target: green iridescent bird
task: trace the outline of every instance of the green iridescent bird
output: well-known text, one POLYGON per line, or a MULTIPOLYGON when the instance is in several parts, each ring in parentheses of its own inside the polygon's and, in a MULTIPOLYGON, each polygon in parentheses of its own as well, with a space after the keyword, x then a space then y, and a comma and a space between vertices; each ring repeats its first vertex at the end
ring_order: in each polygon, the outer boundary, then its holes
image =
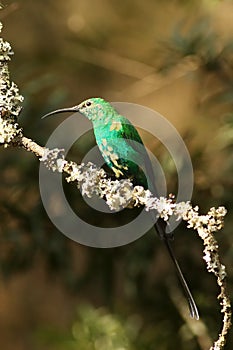
MULTIPOLYGON (((111 168, 117 178, 130 178, 135 185, 140 185, 150 189, 152 193, 156 196, 156 180, 153 174, 151 162, 139 134, 136 129, 127 118, 119 114, 115 108, 108 102, 101 98, 91 98, 73 107, 55 110, 45 115, 43 118, 54 114, 66 112, 78 112, 88 118, 92 123, 97 144, 104 159, 109 168, 111 168)), ((198 310, 175 256, 171 244, 171 234, 168 235, 165 231, 166 225, 162 219, 158 219, 154 226, 157 232, 165 244, 171 257, 176 269, 178 277, 188 302, 191 318, 199 319, 198 310)))

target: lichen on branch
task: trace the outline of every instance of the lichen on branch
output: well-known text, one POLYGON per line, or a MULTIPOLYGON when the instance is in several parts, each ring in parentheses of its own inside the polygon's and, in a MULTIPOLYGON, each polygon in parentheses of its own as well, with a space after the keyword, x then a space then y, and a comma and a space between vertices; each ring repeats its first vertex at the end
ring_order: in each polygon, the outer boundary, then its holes
MULTIPOLYGON (((22 131, 17 122, 17 118, 22 108, 21 104, 24 98, 20 95, 19 90, 16 84, 10 80, 9 72, 8 67, 8 63, 10 60, 13 53, 11 46, 8 42, 3 40, 3 38, 0 38, 0 144, 3 144, 5 148, 11 144, 15 139, 21 135, 22 131)), ((2 24, 0 24, 0 33, 2 29, 2 24)))

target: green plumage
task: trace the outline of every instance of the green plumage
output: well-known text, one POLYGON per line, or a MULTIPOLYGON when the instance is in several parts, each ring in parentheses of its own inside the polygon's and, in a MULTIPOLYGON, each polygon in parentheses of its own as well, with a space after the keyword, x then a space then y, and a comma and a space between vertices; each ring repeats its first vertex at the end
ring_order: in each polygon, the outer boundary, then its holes
POLYGON ((100 98, 94 98, 79 104, 79 111, 89 119, 92 121, 97 144, 106 163, 114 172, 117 178, 120 177, 129 177, 133 180, 134 184, 141 185, 147 188, 147 181, 144 172, 152 171, 149 159, 140 136, 135 128, 128 119, 118 113, 111 105, 111 104, 100 98))
MULTIPOLYGON (((88 118, 92 123, 97 144, 106 163, 113 171, 117 178, 122 177, 130 178, 136 185, 140 185, 150 189, 155 196, 157 195, 156 186, 156 181, 154 177, 150 160, 141 138, 137 131, 127 118, 119 114, 110 103, 101 98, 91 98, 76 106, 69 108, 60 109, 47 114, 43 117, 62 112, 79 112, 88 118)), ((175 266, 180 282, 189 305, 191 317, 198 319, 199 317, 197 308, 178 263, 173 252, 170 240, 171 235, 168 236, 165 231, 166 225, 162 219, 158 219, 154 226, 160 237, 164 242, 175 266)))

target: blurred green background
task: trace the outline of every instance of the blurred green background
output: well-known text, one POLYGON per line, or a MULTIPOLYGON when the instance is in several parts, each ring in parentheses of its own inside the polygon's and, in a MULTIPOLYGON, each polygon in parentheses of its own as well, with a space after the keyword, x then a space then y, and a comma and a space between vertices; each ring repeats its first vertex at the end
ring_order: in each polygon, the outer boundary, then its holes
MULTIPOLYGON (((40 116, 53 109, 73 105, 89 97, 101 96, 110 101, 123 101, 137 103, 153 108, 166 117, 180 132, 190 152, 194 168, 195 186, 192 201, 204 213, 212 206, 224 205, 228 210, 224 230, 217 234, 223 263, 227 265, 229 289, 232 295, 233 282, 232 211, 233 81, 233 1, 159 0, 132 1, 100 0, 44 0, 36 1, 24 0, 12 1, 2 1, 6 7, 0 14, 4 24, 3 37, 11 43, 15 54, 10 65, 11 77, 18 85, 25 99, 20 121, 26 135, 43 145, 63 117, 41 121, 40 116)), ((202 246, 197 234, 181 225, 176 231, 175 249, 198 305, 204 327, 199 326, 196 337, 181 316, 177 306, 180 295, 176 295, 178 285, 173 268, 159 239, 151 232, 135 242, 123 247, 105 250, 86 247, 73 242, 56 230, 45 213, 40 198, 38 180, 38 160, 33 155, 18 149, 1 149, 0 198, 0 262, 1 266, 0 287, 0 325, 1 345, 4 350, 71 349, 150 350, 183 349, 187 350, 208 349, 210 337, 216 339, 221 325, 220 309, 216 299, 219 292, 214 277, 207 273, 202 257, 202 246)), ((167 176, 169 192, 176 193, 176 172, 167 152, 156 140, 144 134, 144 141, 157 156, 167 176)), ((68 155, 78 161, 94 143, 93 135, 88 134, 68 155)), ((80 196, 75 189, 66 188, 72 203, 80 203, 80 196)), ((103 215, 99 220, 108 225, 117 223, 103 215)), ((233 349, 233 338, 231 333, 226 349, 233 349)), ((86 215, 92 215, 84 205, 79 209, 86 215)))

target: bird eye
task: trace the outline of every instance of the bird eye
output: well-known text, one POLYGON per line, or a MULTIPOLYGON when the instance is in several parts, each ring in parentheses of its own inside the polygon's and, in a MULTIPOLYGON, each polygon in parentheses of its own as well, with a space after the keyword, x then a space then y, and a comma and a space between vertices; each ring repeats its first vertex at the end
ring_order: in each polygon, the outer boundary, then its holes
POLYGON ((89 101, 87 101, 86 104, 87 107, 91 106, 92 103, 89 101))

